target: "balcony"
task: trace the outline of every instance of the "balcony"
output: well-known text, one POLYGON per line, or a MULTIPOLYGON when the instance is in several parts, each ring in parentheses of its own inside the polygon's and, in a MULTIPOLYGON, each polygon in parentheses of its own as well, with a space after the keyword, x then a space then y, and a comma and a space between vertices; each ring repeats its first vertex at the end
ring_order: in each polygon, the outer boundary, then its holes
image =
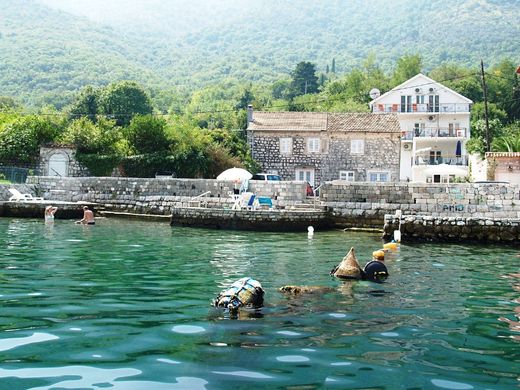
POLYGON ((414 137, 432 138, 437 137, 442 137, 446 138, 450 137, 463 138, 468 138, 468 133, 466 128, 460 128, 434 127, 426 127, 424 128, 416 128, 412 130, 408 131, 402 131, 402 140, 413 140, 414 137))
POLYGON ((470 105, 466 103, 444 103, 431 105, 426 103, 422 104, 414 104, 374 104, 372 107, 372 113, 469 113, 470 109, 470 105))
POLYGON ((468 166, 468 156, 444 155, 446 156, 438 157, 429 156, 424 157, 420 156, 414 156, 414 165, 419 166, 425 166, 445 164, 455 166, 468 166))

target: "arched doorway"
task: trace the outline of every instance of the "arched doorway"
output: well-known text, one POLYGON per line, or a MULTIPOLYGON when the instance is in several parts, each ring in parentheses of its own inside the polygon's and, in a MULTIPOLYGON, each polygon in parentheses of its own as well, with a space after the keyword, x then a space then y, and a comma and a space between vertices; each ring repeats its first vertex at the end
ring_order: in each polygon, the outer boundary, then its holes
POLYGON ((68 157, 66 154, 58 152, 50 156, 48 164, 48 176, 55 176, 64 177, 68 176, 68 157))

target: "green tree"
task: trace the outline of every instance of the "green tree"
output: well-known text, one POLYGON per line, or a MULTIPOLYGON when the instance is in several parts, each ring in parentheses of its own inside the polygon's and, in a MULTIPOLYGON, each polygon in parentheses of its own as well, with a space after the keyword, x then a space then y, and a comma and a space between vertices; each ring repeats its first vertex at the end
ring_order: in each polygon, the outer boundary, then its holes
POLYGON ((3 163, 20 164, 29 164, 35 162, 38 158, 40 145, 53 141, 57 135, 59 130, 49 121, 41 117, 33 115, 18 118, 13 121, 6 124, 4 128, 0 133, 0 159, 3 163))
POLYGON ((95 123, 98 113, 99 107, 100 90, 95 88, 92 86, 86 86, 76 95, 73 101, 70 106, 66 110, 68 111, 70 119, 76 119, 80 117, 86 117, 95 123))
POLYGON ((130 147, 135 154, 139 154, 163 152, 169 150, 170 145, 165 130, 166 126, 166 122, 164 119, 155 117, 151 115, 136 115, 132 120, 127 128, 126 127, 125 133, 130 147))
POLYGON ((151 114, 153 109, 150 98, 143 88, 135 82, 131 81, 124 81, 111 84, 102 90, 99 101, 99 112, 108 116, 116 120, 116 124, 120 126, 124 126, 128 125, 133 117, 138 114, 144 115, 151 114))
POLYGON ((420 55, 416 54, 412 55, 406 55, 398 59, 397 64, 392 76, 392 85, 396 86, 400 84, 421 72, 422 66, 422 59, 420 55))
POLYGON ((0 96, 0 110, 5 111, 3 110, 15 109, 19 108, 19 104, 11 97, 5 96, 0 96))
POLYGON ((316 72, 315 65, 309 62, 301 62, 297 64, 295 70, 291 74, 292 79, 291 84, 291 91, 292 97, 308 94, 314 93, 318 92, 318 77, 316 76, 316 72))

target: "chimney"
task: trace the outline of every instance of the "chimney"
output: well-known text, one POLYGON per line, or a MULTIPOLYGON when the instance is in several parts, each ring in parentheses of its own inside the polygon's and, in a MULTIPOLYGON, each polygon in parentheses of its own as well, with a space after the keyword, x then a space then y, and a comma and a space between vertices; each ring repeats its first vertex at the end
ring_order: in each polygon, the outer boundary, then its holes
POLYGON ((253 122, 253 107, 250 103, 247 107, 247 123, 253 122))

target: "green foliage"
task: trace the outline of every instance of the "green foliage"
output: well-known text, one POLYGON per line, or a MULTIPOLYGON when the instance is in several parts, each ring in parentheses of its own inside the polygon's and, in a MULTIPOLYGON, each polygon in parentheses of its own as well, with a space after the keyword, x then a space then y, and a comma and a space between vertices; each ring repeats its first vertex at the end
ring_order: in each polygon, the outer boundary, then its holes
POLYGON ((75 97, 71 105, 67 109, 71 118, 73 119, 81 117, 86 117, 95 122, 97 116, 99 112, 98 108, 100 95, 100 90, 89 85, 83 88, 75 97))
POLYGON ((131 81, 124 81, 111 84, 102 90, 99 99, 99 112, 116 120, 116 124, 120 126, 124 126, 128 125, 133 117, 138 114, 145 115, 152 113, 152 107, 150 98, 141 86, 135 82, 131 81))
MULTIPOLYGON (((348 7, 341 0, 329 0, 326 6, 321 2, 304 2, 295 7, 292 2, 267 0, 250 4, 246 7, 237 0, 219 2, 212 8, 211 17, 201 11, 199 3, 159 2, 125 2, 124 8, 105 4, 100 0, 85 2, 60 1, 57 7, 77 13, 80 17, 46 7, 39 1, 3 0, 0 20, 2 63, 0 74, 0 89, 3 95, 14 97, 27 106, 36 107, 49 103, 60 109, 71 102, 74 93, 87 85, 99 87, 123 80, 135 80, 150 90, 179 91, 176 87, 192 91, 228 79, 269 84, 286 77, 289 70, 303 59, 315 64, 320 73, 330 68, 329 76, 342 75, 361 65, 367 53, 377 53, 380 67, 391 75, 397 58, 412 51, 421 56, 423 68, 428 70, 445 63, 455 63, 476 69, 482 56, 491 66, 506 58, 518 58, 520 40, 514 39, 520 14, 520 3, 511 1, 474 0, 421 2, 402 0, 349 1, 348 7)), ((167 97, 153 92, 154 105, 163 113, 170 108, 167 97)))
POLYGON ((166 120, 150 115, 142 116, 141 114, 134 117, 125 131, 129 146, 135 154, 158 153, 169 151, 170 145, 165 131, 166 125, 166 120))
POLYGON ((396 67, 392 76, 392 85, 396 86, 400 84, 421 72, 422 68, 422 57, 418 54, 411 55, 406 55, 398 59, 396 67))
POLYGON ((6 124, 0 134, 0 162, 7 163, 29 164, 36 161, 39 155, 39 149, 40 145, 52 141, 57 135, 59 131, 54 125, 44 118, 32 114, 31 116, 19 117, 13 121, 6 124))
POLYGON ((492 150, 495 152, 520 152, 520 122, 516 122, 502 129, 502 135, 494 139, 492 143, 492 150))
POLYGON ((298 63, 295 69, 291 74, 292 81, 291 82, 291 95, 292 97, 308 94, 312 94, 318 92, 318 78, 316 75, 316 70, 315 65, 309 62, 303 61, 298 63))

